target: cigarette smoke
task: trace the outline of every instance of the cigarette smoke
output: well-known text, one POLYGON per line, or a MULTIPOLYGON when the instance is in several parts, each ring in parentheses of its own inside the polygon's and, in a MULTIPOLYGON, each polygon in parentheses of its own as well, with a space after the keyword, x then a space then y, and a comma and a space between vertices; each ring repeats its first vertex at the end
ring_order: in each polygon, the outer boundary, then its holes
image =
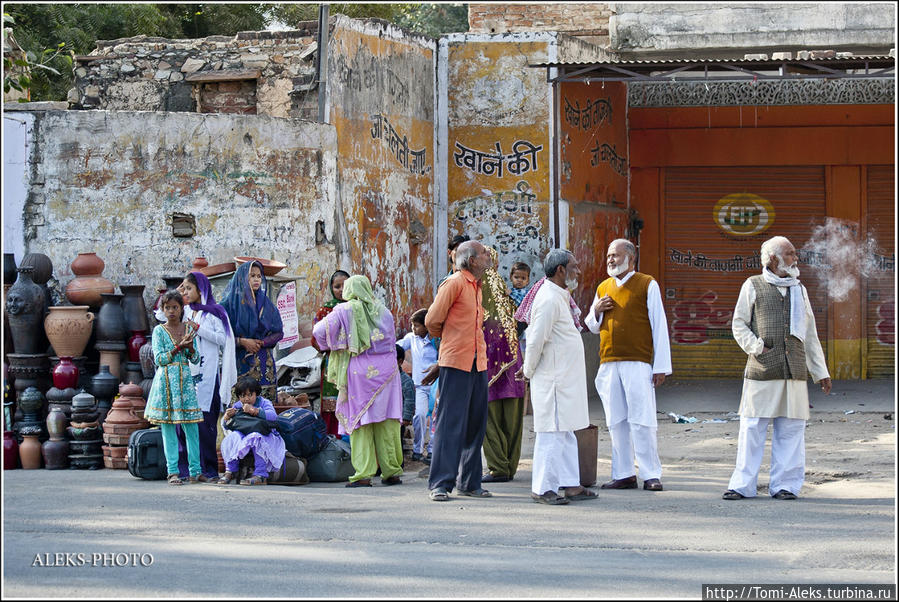
POLYGON ((862 278, 869 278, 878 268, 877 253, 878 247, 876 240, 869 234, 865 239, 858 239, 859 224, 855 222, 828 217, 825 224, 814 227, 810 238, 799 251, 800 259, 806 265, 802 266, 803 271, 814 273, 819 279, 822 289, 826 290, 831 300, 838 302, 846 300, 851 292, 859 286, 862 278))

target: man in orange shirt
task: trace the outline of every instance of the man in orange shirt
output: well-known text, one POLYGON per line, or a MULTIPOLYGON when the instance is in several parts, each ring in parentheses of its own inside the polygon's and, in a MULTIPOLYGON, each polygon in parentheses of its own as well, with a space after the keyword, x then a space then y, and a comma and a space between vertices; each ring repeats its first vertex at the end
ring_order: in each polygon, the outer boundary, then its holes
POLYGON ((440 384, 440 393, 429 480, 430 500, 447 502, 450 490, 456 485, 458 495, 474 497, 491 497, 491 493, 481 487, 482 466, 481 449, 486 427, 488 382, 486 346, 482 328, 484 317, 480 280, 491 260, 486 247, 477 241, 467 241, 459 245, 455 252, 455 265, 458 271, 450 276, 439 286, 435 300, 427 311, 425 324, 431 336, 441 338, 438 360, 440 384))

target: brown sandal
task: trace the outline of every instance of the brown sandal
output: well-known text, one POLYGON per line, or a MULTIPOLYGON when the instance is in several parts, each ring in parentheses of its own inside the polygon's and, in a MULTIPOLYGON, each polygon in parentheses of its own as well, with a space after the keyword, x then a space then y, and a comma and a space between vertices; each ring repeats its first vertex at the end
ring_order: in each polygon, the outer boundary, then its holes
POLYGON ((182 485, 184 484, 179 475, 175 473, 176 474, 168 474, 167 478, 169 485, 182 485))
POLYGON ((217 484, 224 485, 230 484, 234 479, 234 475, 231 471, 227 471, 217 480, 217 484))

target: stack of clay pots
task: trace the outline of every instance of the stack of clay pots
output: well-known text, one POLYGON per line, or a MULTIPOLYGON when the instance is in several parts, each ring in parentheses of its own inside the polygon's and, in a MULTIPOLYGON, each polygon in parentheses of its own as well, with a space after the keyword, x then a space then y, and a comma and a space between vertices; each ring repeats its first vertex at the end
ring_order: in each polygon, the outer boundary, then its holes
POLYGON ((115 469, 127 469, 127 452, 129 440, 132 432, 150 427, 148 422, 142 418, 144 404, 140 387, 134 384, 124 383, 119 386, 119 397, 113 402, 112 407, 103 425, 103 439, 107 445, 103 446, 103 461, 106 468, 115 469), (136 409, 141 413, 138 417, 136 409))
POLYGON ((119 379, 111 371, 110 366, 101 364, 99 373, 93 376, 91 380, 91 390, 98 404, 99 416, 99 423, 102 426, 109 411, 119 386, 119 379))
POLYGON ((66 437, 66 432, 69 422, 64 413, 61 406, 57 404, 51 404, 46 423, 49 435, 49 439, 42 444, 42 453, 46 470, 69 468, 70 445, 66 437))
POLYGON ((101 447, 103 443, 99 421, 99 413, 95 398, 88 393, 82 392, 72 398, 72 420, 70 425, 66 430, 71 440, 69 460, 72 468, 87 469, 97 469, 103 467, 103 459, 101 447))

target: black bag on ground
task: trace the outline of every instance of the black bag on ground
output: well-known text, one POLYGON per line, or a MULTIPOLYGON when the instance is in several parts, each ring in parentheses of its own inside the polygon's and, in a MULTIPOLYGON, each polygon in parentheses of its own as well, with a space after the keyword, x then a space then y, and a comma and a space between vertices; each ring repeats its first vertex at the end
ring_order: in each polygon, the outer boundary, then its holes
POLYGON ((149 480, 164 480, 167 476, 167 466, 161 432, 159 428, 137 430, 130 435, 127 453, 127 465, 130 474, 136 477, 149 480))
POLYGON ((225 422, 224 426, 227 430, 240 432, 245 435, 248 435, 255 432, 264 435, 270 434, 272 430, 276 426, 274 421, 270 421, 262 416, 253 416, 240 410, 233 416, 225 422))
POLYGON ((305 408, 295 407, 284 411, 277 418, 277 429, 283 438, 287 451, 296 456, 307 459, 318 453, 327 440, 327 426, 319 414, 305 408))
POLYGON ((306 469, 310 480, 314 482, 336 482, 347 481, 355 472, 351 459, 351 449, 349 443, 329 434, 325 445, 321 451, 309 459, 306 469))
POLYGON ((306 471, 306 461, 302 458, 298 458, 289 452, 286 452, 284 460, 279 470, 270 473, 268 479, 268 484, 291 485, 303 485, 309 483, 310 479, 306 471))

